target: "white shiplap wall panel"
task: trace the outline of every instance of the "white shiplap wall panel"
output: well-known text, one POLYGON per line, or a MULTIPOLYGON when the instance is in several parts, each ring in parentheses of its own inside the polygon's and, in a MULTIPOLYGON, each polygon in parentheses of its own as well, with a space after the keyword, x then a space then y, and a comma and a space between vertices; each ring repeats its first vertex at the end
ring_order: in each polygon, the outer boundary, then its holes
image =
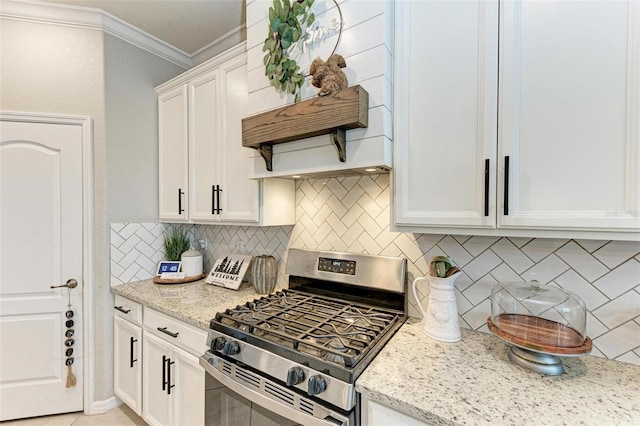
MULTIPOLYGON (((387 80, 391 82, 392 20, 390 2, 377 1, 345 0, 340 2, 344 25, 341 40, 336 51, 346 58, 347 66, 344 70, 351 86, 384 75, 387 80)), ((271 87, 264 73, 262 46, 267 33, 268 9, 273 3, 269 0, 257 0, 247 5, 247 34, 249 93, 249 116, 293 103, 293 96, 281 94, 271 87)), ((324 59, 331 53, 337 39, 337 34, 308 49, 306 57, 298 63, 306 63, 318 56, 324 59)), ((338 16, 331 0, 316 0, 313 9, 318 22, 327 22, 327 18, 338 16)), ((316 96, 316 89, 311 87, 308 79, 302 94, 302 100, 316 96)), ((382 103, 391 111, 391 96, 382 99, 378 95, 376 107, 382 103)), ((388 91, 382 90, 382 97, 388 91)))

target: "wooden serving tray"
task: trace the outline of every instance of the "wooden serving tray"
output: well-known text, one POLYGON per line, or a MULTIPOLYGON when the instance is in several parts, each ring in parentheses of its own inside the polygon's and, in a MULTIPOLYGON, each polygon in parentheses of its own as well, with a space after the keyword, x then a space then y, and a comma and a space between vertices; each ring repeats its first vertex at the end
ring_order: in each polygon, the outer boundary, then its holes
POLYGON ((592 340, 588 337, 584 338, 574 329, 563 324, 542 318, 533 316, 518 314, 502 314, 497 317, 500 327, 495 324, 490 317, 486 320, 490 331, 502 339, 523 348, 539 352, 570 356, 588 354, 592 349, 592 340))
POLYGON ((180 284, 187 283, 199 280, 205 278, 207 274, 203 273, 204 274, 193 276, 189 276, 182 279, 163 279, 159 276, 154 277, 153 282, 157 284, 180 284))

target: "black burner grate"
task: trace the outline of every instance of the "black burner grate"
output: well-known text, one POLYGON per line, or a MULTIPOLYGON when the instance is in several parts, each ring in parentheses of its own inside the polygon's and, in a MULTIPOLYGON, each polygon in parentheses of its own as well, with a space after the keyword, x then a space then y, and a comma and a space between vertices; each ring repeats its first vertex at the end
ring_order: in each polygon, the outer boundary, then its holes
POLYGON ((345 367, 354 367, 381 338, 389 330, 396 324, 404 320, 404 315, 398 312, 287 289, 264 297, 221 313, 216 314, 215 320, 242 333, 247 333, 294 351, 345 367))

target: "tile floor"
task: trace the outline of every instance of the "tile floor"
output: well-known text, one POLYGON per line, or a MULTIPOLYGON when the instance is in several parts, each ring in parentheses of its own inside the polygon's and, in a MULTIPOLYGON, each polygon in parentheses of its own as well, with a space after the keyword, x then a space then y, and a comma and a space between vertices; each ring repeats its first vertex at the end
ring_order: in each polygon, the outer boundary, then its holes
POLYGON ((148 424, 138 416, 125 404, 121 405, 103 414, 87 416, 79 412, 33 418, 12 421, 0 422, 1 426, 135 426, 144 426, 148 424))

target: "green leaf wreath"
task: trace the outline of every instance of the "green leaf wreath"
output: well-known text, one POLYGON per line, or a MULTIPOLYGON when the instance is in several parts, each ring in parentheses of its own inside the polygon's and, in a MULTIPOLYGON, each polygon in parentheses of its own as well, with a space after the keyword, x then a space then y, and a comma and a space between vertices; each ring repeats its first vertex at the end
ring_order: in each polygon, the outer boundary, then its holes
POLYGON ((273 0, 273 6, 269 8, 269 33, 264 43, 263 50, 268 53, 264 56, 265 74, 275 88, 283 92, 287 92, 295 95, 295 103, 299 102, 301 97, 300 91, 304 82, 305 77, 296 61, 288 57, 287 49, 299 40, 304 35, 304 29, 312 25, 316 16, 309 10, 315 0, 294 0, 292 4, 289 0, 273 0))

